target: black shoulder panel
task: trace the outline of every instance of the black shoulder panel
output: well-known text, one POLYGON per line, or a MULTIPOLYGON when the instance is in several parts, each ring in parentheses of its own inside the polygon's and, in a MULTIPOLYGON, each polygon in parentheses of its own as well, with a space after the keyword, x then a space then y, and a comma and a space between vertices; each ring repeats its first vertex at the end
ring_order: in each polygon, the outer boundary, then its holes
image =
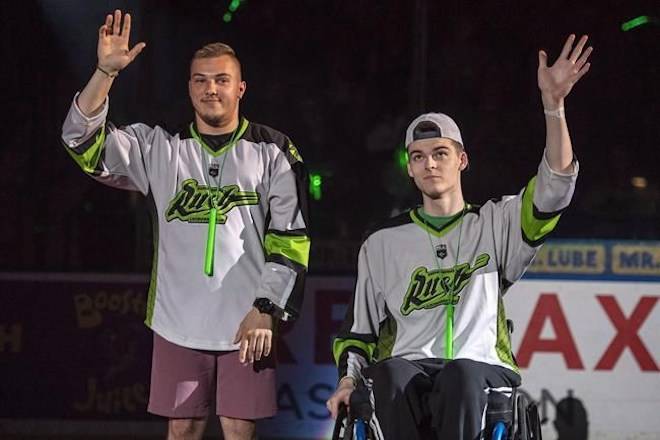
POLYGON ((368 228, 366 232, 363 237, 362 242, 366 241, 369 237, 380 230, 392 228, 404 225, 412 222, 410 215, 410 210, 407 210, 402 213, 393 217, 387 219, 379 223, 377 223, 368 228))
POLYGON ((289 145, 291 142, 287 136, 280 132, 270 127, 263 125, 250 122, 248 127, 242 138, 248 141, 257 143, 264 142, 277 145, 279 149, 287 153, 289 145))

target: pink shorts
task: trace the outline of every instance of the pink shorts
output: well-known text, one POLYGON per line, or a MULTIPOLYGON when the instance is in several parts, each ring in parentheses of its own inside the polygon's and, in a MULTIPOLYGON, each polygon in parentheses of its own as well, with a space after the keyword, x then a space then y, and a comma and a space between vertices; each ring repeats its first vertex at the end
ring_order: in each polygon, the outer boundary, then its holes
POLYGON ((214 398, 216 402, 216 413, 221 416, 241 419, 252 420, 274 416, 276 412, 276 387, 274 355, 253 364, 242 365, 238 358, 238 351, 211 351, 192 349, 176 345, 154 333, 150 396, 148 407, 150 413, 171 418, 207 418, 214 398))

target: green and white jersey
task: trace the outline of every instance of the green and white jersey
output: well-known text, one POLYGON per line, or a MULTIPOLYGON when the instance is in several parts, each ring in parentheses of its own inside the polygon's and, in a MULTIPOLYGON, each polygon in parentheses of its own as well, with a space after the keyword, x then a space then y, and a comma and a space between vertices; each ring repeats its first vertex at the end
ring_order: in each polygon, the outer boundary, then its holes
POLYGON ((297 149, 285 135, 270 128, 241 119, 232 139, 215 151, 204 142, 192 124, 183 132, 173 135, 158 126, 154 128, 139 123, 117 128, 106 121, 108 101, 99 114, 90 118, 82 114, 76 103, 77 95, 63 125, 63 141, 68 152, 84 171, 100 182, 117 188, 138 191, 147 196, 154 209, 154 257, 145 323, 165 339, 185 347, 212 350, 233 350, 239 348, 233 341, 240 323, 257 297, 267 298, 284 310, 287 318, 296 318, 301 307, 310 243, 307 231, 307 174, 297 149), (215 251, 212 277, 204 273, 209 214, 212 202, 217 208, 215 251))
POLYGON ((418 208, 393 218, 368 235, 359 252, 357 281, 353 299, 333 348, 340 376, 361 377, 360 370, 370 363, 392 356, 399 356, 409 360, 429 358, 447 358, 447 347, 453 345, 453 359, 465 358, 518 370, 512 355, 502 298, 509 287, 522 276, 548 235, 557 224, 561 211, 567 207, 573 194, 579 163, 574 162, 574 172, 569 175, 559 174, 550 169, 544 155, 537 174, 518 195, 488 202, 480 207, 469 205, 438 230, 423 219, 418 208), (447 341, 448 308, 453 305, 453 333, 447 341))

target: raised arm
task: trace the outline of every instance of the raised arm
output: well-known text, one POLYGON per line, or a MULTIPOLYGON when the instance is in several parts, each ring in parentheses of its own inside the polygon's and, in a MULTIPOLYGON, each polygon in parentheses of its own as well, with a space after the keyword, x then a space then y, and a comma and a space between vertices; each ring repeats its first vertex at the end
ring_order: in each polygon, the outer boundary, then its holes
POLYGON ((547 55, 545 51, 539 51, 538 84, 541 94, 544 109, 546 125, 546 158, 551 169, 560 173, 572 173, 573 151, 568 129, 564 114, 564 99, 570 92, 573 86, 588 72, 591 64, 586 61, 594 48, 590 47, 585 48, 588 37, 584 34, 573 48, 576 36, 571 34, 566 41, 560 55, 552 66, 547 65, 547 55))
POLYGON ((129 41, 131 25, 131 15, 125 13, 122 26, 122 14, 121 10, 115 10, 114 15, 108 14, 103 25, 99 29, 99 36, 97 50, 98 63, 97 67, 89 81, 78 97, 77 102, 79 107, 83 114, 89 117, 94 116, 100 112, 114 80, 123 69, 134 60, 146 45, 143 41, 139 43, 129 50, 129 41))

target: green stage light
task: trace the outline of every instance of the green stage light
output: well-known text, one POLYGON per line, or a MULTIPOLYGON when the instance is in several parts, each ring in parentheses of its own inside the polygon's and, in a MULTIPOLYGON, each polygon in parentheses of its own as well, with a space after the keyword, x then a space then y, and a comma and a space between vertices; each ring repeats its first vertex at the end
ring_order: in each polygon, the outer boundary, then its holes
POLYGON ((651 17, 644 15, 635 18, 626 22, 622 23, 621 30, 625 32, 631 30, 635 28, 651 22, 652 21, 651 17))
POLYGON ((223 16, 223 20, 226 24, 227 23, 231 22, 232 18, 232 14, 230 12, 226 12, 223 16))
POLYGON ((322 198, 322 176, 318 173, 310 173, 309 186, 309 192, 312 198, 317 201, 322 198))
POLYGON ((407 170, 408 158, 408 154, 406 149, 402 147, 401 147, 396 150, 395 151, 395 158, 396 162, 400 169, 404 170, 405 171, 407 170))
POLYGON ((235 12, 238 8, 240 5, 240 0, 232 0, 228 8, 230 12, 235 12))

